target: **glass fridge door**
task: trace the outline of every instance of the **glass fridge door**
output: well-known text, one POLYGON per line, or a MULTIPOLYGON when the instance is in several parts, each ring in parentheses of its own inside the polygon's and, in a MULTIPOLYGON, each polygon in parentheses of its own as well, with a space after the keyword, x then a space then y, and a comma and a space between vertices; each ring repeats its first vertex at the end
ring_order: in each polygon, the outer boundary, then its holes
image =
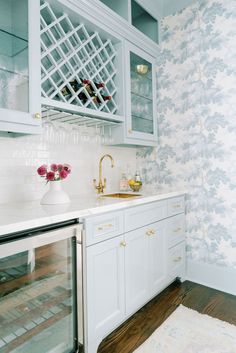
POLYGON ((37 236, 6 244, 0 244, 0 353, 63 353, 76 352, 77 348, 76 268, 76 238, 69 233, 65 239, 59 236, 59 241, 55 237, 56 231, 51 232, 55 239, 50 239, 50 231, 41 236, 37 236))

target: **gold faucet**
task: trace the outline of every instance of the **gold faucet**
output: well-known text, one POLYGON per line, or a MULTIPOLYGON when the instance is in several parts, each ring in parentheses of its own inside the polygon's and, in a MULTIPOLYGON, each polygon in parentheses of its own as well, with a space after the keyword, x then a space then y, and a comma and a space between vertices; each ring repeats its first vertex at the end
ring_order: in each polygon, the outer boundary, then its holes
POLYGON ((106 188, 106 179, 105 177, 103 182, 102 177, 102 162, 106 156, 107 157, 110 158, 111 162, 111 166, 113 169, 114 165, 114 161, 112 156, 108 154, 106 154, 102 156, 99 162, 99 182, 97 186, 96 181, 96 179, 93 179, 93 181, 95 188, 96 189, 98 194, 103 193, 105 188, 106 188))

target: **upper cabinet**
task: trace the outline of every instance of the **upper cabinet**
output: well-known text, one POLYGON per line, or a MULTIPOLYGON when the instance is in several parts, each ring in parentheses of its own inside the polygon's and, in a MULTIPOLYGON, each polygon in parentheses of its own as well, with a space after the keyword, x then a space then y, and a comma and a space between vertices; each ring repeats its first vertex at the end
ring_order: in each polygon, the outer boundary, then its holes
POLYGON ((126 94, 126 118, 124 124, 113 129, 113 132, 116 144, 128 144, 149 146, 153 146, 157 145, 157 131, 156 86, 155 63, 155 59, 134 45, 126 41, 125 48, 125 78, 126 86, 125 90, 126 94))
POLYGON ((40 114, 41 110, 40 93, 40 47, 39 0, 0 0, 0 83, 1 87, 0 102, 0 131, 14 132, 19 133, 40 133, 41 129, 41 118, 40 114))
POLYGON ((148 11, 145 5, 146 1, 138 0, 101 0, 99 1, 109 8, 115 13, 127 21, 131 26, 135 28, 153 41, 158 44, 159 42, 159 33, 158 18, 151 14, 150 10, 148 11))
POLYGON ((147 11, 135 0, 131 0, 131 24, 140 31, 156 43, 159 43, 159 33, 158 22, 157 18, 154 17, 147 11))
POLYGON ((123 82, 122 67, 121 63, 122 59, 122 40, 98 27, 79 14, 66 7, 59 1, 43 1, 41 4, 41 26, 42 98, 42 103, 47 106, 57 108, 60 110, 121 122, 124 118, 123 101, 123 82))
MULTIPOLYGON (((42 105, 48 108, 73 114, 73 117, 67 115, 63 121, 76 122, 75 114, 82 115, 119 123, 109 130, 111 144, 157 145, 156 106, 155 47, 153 40, 157 38, 157 27, 149 26, 150 17, 137 2, 123 1, 98 1, 89 2, 85 0, 78 1, 74 0, 42 0, 40 9, 41 25, 41 68, 42 90, 42 105), (145 20, 148 24, 147 28, 152 29, 142 36, 147 39, 146 34, 151 38, 149 45, 145 40, 140 43, 140 30, 145 28, 145 20), (120 15, 112 19, 109 13, 114 13, 109 8, 106 14, 107 4, 120 15), (123 31, 131 16, 134 26, 128 24, 127 36, 123 31), (121 26, 119 22, 119 17, 124 17, 125 25, 121 26), (138 32, 132 39, 132 33, 138 31, 135 27, 139 28, 138 32), (131 9, 127 13, 127 6, 131 9), (91 6, 95 8, 90 12, 91 6)), ((60 116, 53 113, 53 119, 60 116)))

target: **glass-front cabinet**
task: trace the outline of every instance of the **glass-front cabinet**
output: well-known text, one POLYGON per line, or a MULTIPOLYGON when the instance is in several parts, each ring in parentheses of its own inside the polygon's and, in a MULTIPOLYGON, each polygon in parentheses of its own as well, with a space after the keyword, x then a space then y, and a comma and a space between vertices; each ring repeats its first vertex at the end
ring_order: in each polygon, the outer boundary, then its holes
POLYGON ((41 124, 40 114, 41 110, 40 93, 40 35, 39 0, 0 0, 0 86, 1 90, 0 99, 0 131, 4 131, 24 133, 39 133, 41 124))
POLYGON ((126 124, 127 134, 127 138, 137 140, 144 143, 148 141, 157 143, 157 131, 156 96, 156 90, 155 63, 155 59, 132 44, 126 43, 126 68, 127 72, 126 74, 128 78, 126 82, 127 84, 127 90, 126 94, 127 100, 126 104, 127 108, 126 124))

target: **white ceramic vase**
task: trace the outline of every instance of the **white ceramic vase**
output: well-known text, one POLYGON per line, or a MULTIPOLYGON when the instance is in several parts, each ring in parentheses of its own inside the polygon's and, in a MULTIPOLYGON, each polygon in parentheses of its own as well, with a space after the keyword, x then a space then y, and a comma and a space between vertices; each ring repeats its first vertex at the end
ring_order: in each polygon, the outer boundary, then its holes
POLYGON ((65 204, 70 202, 70 199, 66 192, 63 190, 62 189, 61 185, 61 181, 50 181, 49 184, 49 189, 45 194, 41 200, 41 204, 44 205, 48 205, 65 204))

